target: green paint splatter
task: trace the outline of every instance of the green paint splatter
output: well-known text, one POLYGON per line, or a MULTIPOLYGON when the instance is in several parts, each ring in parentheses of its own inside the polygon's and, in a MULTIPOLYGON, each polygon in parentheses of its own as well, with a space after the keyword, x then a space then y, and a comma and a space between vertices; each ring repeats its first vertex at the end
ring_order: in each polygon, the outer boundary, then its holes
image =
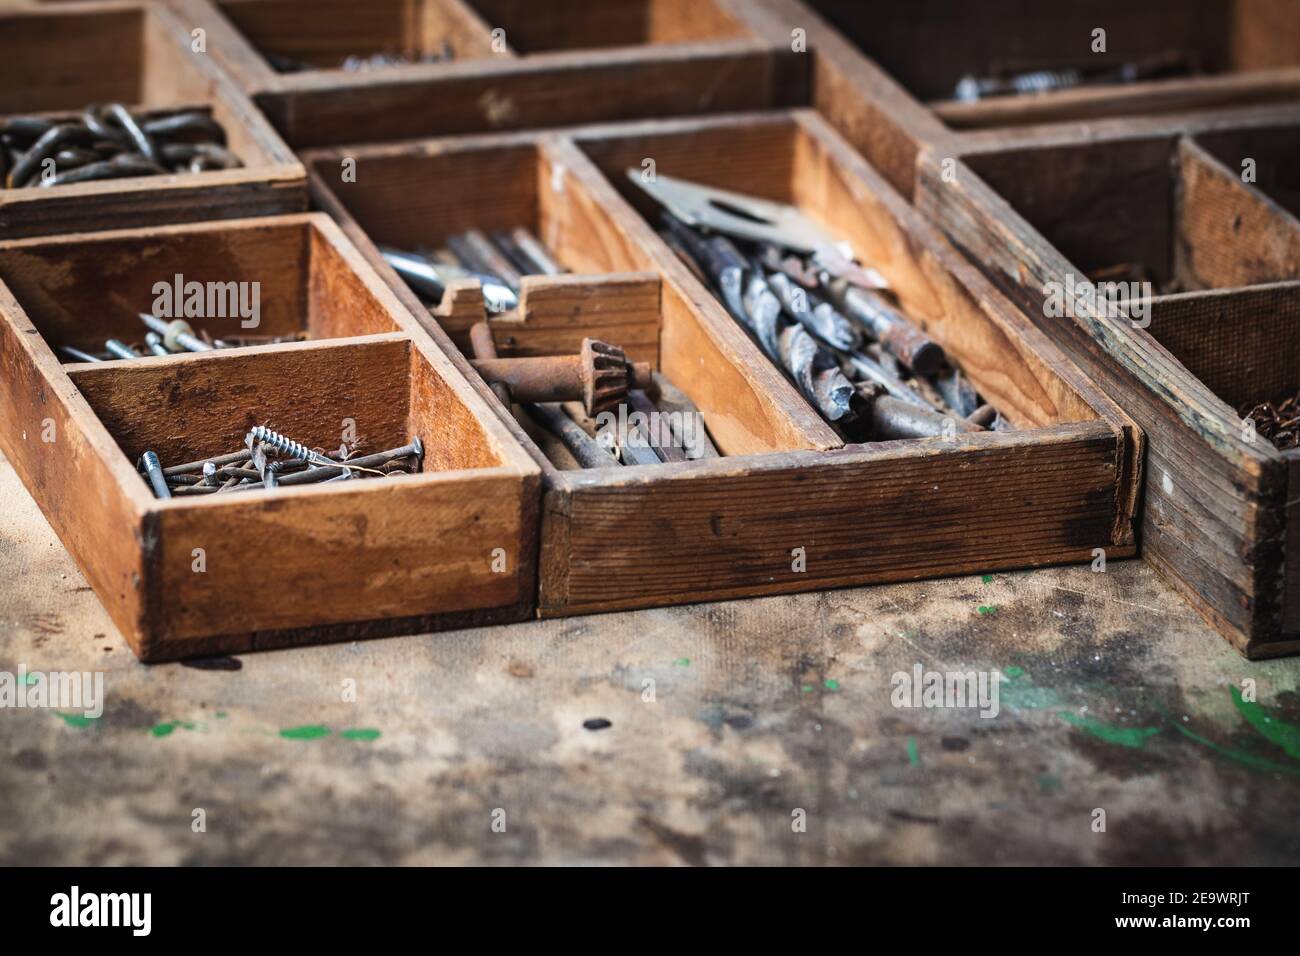
POLYGON ((1232 748, 1225 747, 1199 735, 1178 723, 1172 724, 1181 734, 1220 755, 1254 769, 1287 774, 1293 776, 1300 777, 1300 766, 1281 764, 1260 756, 1232 748))
POLYGON ((806 684, 801 686, 801 691, 804 693, 811 693, 814 689, 813 685, 806 684))
POLYGON ((1300 728, 1286 723, 1269 714, 1267 710, 1255 702, 1244 700, 1239 689, 1236 686, 1229 688, 1234 702, 1239 712, 1255 731, 1280 748, 1291 758, 1300 759, 1300 728))
POLYGON ((918 767, 920 763, 918 748, 915 737, 909 737, 907 744, 907 753, 909 764, 913 767, 918 767))
POLYGON ((1052 709, 1071 706, 1055 689, 1038 687, 1026 676, 1021 668, 1012 666, 1003 670, 1004 680, 1000 682, 999 693, 999 703, 1021 710, 1052 709))
POLYGON ((197 727, 193 722, 176 720, 171 721, 160 722, 149 729, 149 733, 154 737, 159 738, 168 736, 178 729, 193 730, 197 727))
POLYGON ((321 725, 303 725, 297 727, 282 729, 279 733, 282 738, 298 740, 311 740, 329 736, 331 732, 329 728, 321 725))
POLYGON ((32 673, 27 673, 22 676, 21 683, 28 686, 34 685, 39 683, 41 678, 38 674, 32 673))
POLYGON ((831 691, 838 691, 840 688, 838 681, 833 679, 826 679, 824 682, 824 686, 831 691))
POLYGON ((674 661, 674 666, 689 667, 691 664, 691 659, 683 657, 678 659, 674 661))
POLYGON ((1056 775, 1046 773, 1039 776, 1037 782, 1040 789, 1046 792, 1051 792, 1060 791, 1063 785, 1061 780, 1056 775))
POLYGON ((990 574, 984 574, 981 579, 983 583, 987 584, 993 582, 993 576, 990 574))
POLYGON ((1141 747, 1146 739, 1161 732, 1159 727, 1121 727, 1107 724, 1087 717, 1083 717, 1070 712, 1062 712, 1057 715, 1071 725, 1078 727, 1093 736, 1108 743, 1133 748, 1141 747))
POLYGON ((85 728, 91 726, 96 718, 88 717, 83 714, 67 713, 55 711, 56 715, 62 719, 67 726, 78 728, 85 728))
POLYGON ((998 607, 994 605, 982 605, 977 608, 979 614, 983 616, 994 615, 998 613, 998 607))
POLYGON ((381 736, 381 732, 377 729, 363 728, 357 728, 355 729, 346 729, 340 732, 339 736, 345 739, 360 741, 373 741, 381 736))
POLYGON ((226 719, 228 715, 226 711, 217 711, 215 714, 216 719, 226 719))

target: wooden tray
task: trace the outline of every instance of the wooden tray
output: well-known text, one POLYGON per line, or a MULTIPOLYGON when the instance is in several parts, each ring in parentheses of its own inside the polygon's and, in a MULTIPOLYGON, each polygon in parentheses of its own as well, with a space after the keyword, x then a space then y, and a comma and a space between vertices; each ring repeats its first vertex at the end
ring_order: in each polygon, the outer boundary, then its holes
POLYGON ((0 11, 0 122, 12 115, 75 113, 92 104, 116 101, 149 109, 192 107, 207 109, 226 131, 230 148, 244 163, 243 169, 112 180, 47 188, 0 189, 0 239, 58 233, 153 225, 197 219, 229 218, 303 211, 307 202, 304 169, 249 100, 205 55, 192 52, 190 34, 163 5, 144 3, 47 3, 42 8, 0 11))
POLYGON ((1249 657, 1266 657, 1300 650, 1300 458, 1249 432, 1235 407, 1300 387, 1297 315, 1300 299, 1300 223, 1284 205, 1242 180, 1244 159, 1255 159, 1258 181, 1285 203, 1295 203, 1290 187, 1300 109, 1254 114, 1234 130, 1223 116, 1197 121, 1093 124, 1086 130, 1032 129, 1000 149, 989 135, 945 176, 942 156, 922 155, 916 201, 976 260, 982 262, 1024 308, 1143 427, 1149 443, 1142 538, 1143 554, 1170 577, 1209 621, 1249 657), (1136 260, 1149 270, 1161 294, 1151 300, 1148 328, 1082 304, 1071 315, 1044 308, 1048 290, 1101 265, 1136 260))
MULTIPOLYGON (((473 294, 454 286, 431 314, 382 262, 374 243, 430 247, 465 227, 529 226, 575 274, 608 274, 605 298, 592 291, 600 279, 567 279, 588 288, 568 309, 495 321, 498 344, 543 350, 556 333, 608 335, 613 323, 634 331, 637 350, 699 407, 723 459, 581 472, 559 470, 528 438, 522 438, 544 475, 539 612, 554 615, 784 592, 1093 559, 1097 547, 1112 556, 1130 554, 1141 433, 1017 312, 815 113, 797 111, 587 127, 564 133, 503 134, 313 151, 304 155, 315 200, 336 219, 411 311, 428 317, 428 332, 446 347, 483 313, 473 294), (621 191, 623 169, 653 157, 659 171, 797 203, 879 268, 894 284, 905 308, 962 363, 982 392, 1011 418, 1018 431, 845 447, 662 242, 621 191), (628 284, 646 280, 659 277, 658 309, 626 308, 628 284), (355 182, 340 180, 344 160, 356 161, 355 182), (807 569, 795 571, 796 549, 803 549, 807 569)), ((530 280, 529 296, 556 280, 530 280)))
MULTIPOLYGON (((0 242, 0 448, 12 463, 135 652, 145 661, 415 631, 529 616, 534 604, 538 470, 331 221, 318 213, 238 221, 0 242), (264 423, 312 446, 337 447, 350 418, 367 452, 391 448, 420 436, 426 457, 421 475, 158 501, 135 469, 139 454, 154 449, 165 465, 238 449, 248 428, 264 423), (124 331, 154 300, 153 282, 170 282, 178 272, 188 281, 261 282, 262 334, 308 330, 312 341, 94 364, 61 365, 54 346, 88 345, 124 331)), ((212 334, 230 333, 237 319, 190 322, 212 334)))
POLYGON ((1204 0, 1192 11, 1184 0, 1070 0, 1028 5, 1019 0, 989 0, 978 5, 954 0, 936 0, 923 4, 892 3, 885 0, 808 0, 813 7, 950 129, 959 130, 1190 110, 1300 98, 1300 23, 1293 0, 1204 0), (1195 59, 1202 71, 1194 75, 963 102, 953 99, 954 88, 963 75, 985 76, 996 68, 1018 71, 1104 64, 1114 67, 1170 51, 1195 59), (1092 53, 1093 30, 1105 29, 1106 53, 1092 53))
POLYGON ((343 0, 171 0, 184 22, 207 31, 213 56, 259 104, 294 148, 616 119, 767 107, 800 101, 806 64, 792 51, 789 36, 775 46, 747 27, 743 10, 751 0, 605 0, 599 4, 523 2, 519 0, 379 0, 364 4, 343 0), (438 51, 445 39, 454 47, 454 61, 405 65, 354 73, 340 68, 345 57, 380 52, 414 57, 438 51), (292 58, 314 68, 296 72, 277 72, 267 55, 292 58))

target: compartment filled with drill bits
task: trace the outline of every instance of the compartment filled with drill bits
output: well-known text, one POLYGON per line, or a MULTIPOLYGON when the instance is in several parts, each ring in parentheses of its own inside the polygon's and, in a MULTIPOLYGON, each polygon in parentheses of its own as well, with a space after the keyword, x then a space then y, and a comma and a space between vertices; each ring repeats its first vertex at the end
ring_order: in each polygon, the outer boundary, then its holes
POLYGON ((355 253, 334 224, 318 213, 251 220, 104 232, 4 243, 0 274, 58 358, 65 363, 138 361, 147 363, 168 357, 395 331, 391 313, 360 276, 355 253))
POLYGON ((627 170, 628 180, 642 189, 662 210, 660 237, 717 296, 727 310, 829 423, 849 442, 942 436, 947 433, 1009 427, 933 340, 923 333, 899 308, 880 272, 857 261, 849 244, 839 241, 793 206, 677 179, 661 171, 649 178, 639 168, 627 170))
POLYGON ((190 32, 165 5, 133 2, 104 4, 63 3, 38 9, 0 11, 0 238, 292 211, 306 208, 303 168, 250 101, 201 51, 192 50, 190 32))
POLYGON ((604 0, 598 3, 521 3, 510 0, 383 0, 361 4, 348 0, 171 0, 170 5, 189 23, 206 32, 209 54, 258 104, 294 148, 400 141, 421 137, 514 129, 552 128, 575 123, 765 107, 788 100, 807 88, 808 57, 792 48, 789 31, 773 32, 749 26, 749 0, 604 0))
POLYGON ((971 4, 956 0, 939 0, 919 6, 875 0, 812 0, 811 5, 849 40, 953 129, 967 129, 1187 110, 1281 99, 1300 88, 1300 49, 1296 44, 1293 0, 1202 0, 1191 17, 1184 0, 1153 0, 1140 4, 1071 0, 1031 5, 1012 0, 971 4))
MULTIPOLYGON (((1092 559, 1093 547, 1131 554, 1137 436, 1119 410, 1097 392, 896 193, 814 114, 781 112, 712 119, 679 119, 311 151, 305 155, 315 200, 339 222, 436 340, 483 389, 543 471, 538 608, 546 616, 802 590, 1029 564, 1092 559), (792 205, 879 271, 858 288, 883 317, 861 306, 853 352, 894 373, 911 419, 949 418, 952 425, 932 439, 847 442, 721 301, 656 232, 663 208, 625 175, 629 167, 792 205), (536 237, 561 274, 521 275, 516 307, 499 311, 484 283, 509 289, 499 268, 486 278, 452 278, 421 296, 385 261, 384 248, 440 258, 450 239, 476 228, 488 241, 522 227, 536 237), (989 429, 993 407, 1014 430, 989 429), (345 159, 354 163, 356 179, 338 177, 345 159), (990 406, 962 425, 977 403, 990 406), (687 430, 698 421, 699 448, 687 430)), ((837 356, 834 365, 858 403, 869 386, 837 356)), ((784 248, 764 279, 807 269, 784 248)), ((827 279, 786 285, 792 307, 796 288, 815 306, 827 279)), ((822 313, 780 323, 807 332, 827 319, 822 313)))

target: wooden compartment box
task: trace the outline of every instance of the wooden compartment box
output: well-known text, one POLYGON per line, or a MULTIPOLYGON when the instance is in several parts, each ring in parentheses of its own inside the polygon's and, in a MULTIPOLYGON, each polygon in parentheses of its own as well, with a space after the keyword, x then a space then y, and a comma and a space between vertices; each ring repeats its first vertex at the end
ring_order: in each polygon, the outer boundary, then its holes
POLYGON ((22 10, 0 11, 0 127, 17 115, 74 116, 90 105, 113 102, 152 111, 192 108, 208 111, 227 133, 229 149, 244 163, 238 169, 109 180, 52 187, 0 188, 0 239, 207 219, 296 212, 306 208, 305 174, 301 165, 246 96, 203 54, 192 52, 190 32, 161 4, 116 2, 88 3, 74 2, 22 10))
POLYGON ((1280 451, 1246 424, 1243 415, 1257 402, 1278 400, 1300 388, 1300 224, 1291 212, 1243 179, 1243 146, 1257 161, 1256 178, 1285 199, 1294 174, 1286 168, 1291 132, 1260 117, 1234 131, 1223 117, 1190 125, 1192 136, 1180 136, 1169 124, 1117 123, 1084 131, 1043 128, 1000 150, 989 137, 945 175, 942 156, 924 153, 918 171, 917 204, 943 227, 1141 425, 1148 439, 1142 553, 1173 580, 1207 619, 1250 658, 1300 650, 1300 460, 1294 450, 1280 451), (1142 266, 1152 283, 1149 297, 1116 309, 1077 298, 1070 310, 1049 303, 1054 294, 1102 266, 1126 262, 1142 266))
POLYGON ((880 0, 808 0, 813 7, 953 130, 1176 111, 1300 98, 1300 23, 1294 0, 1203 0, 1191 6, 1184 0, 1061 0, 1046 4, 1027 4, 1020 0, 989 0, 978 4, 949 0, 899 4, 880 0), (993 96, 972 101, 957 100, 954 92, 963 76, 1007 75, 1039 70, 1117 70, 1129 64, 1151 63, 1170 54, 1181 56, 1184 66, 1178 74, 1158 74, 1130 83, 1095 84, 1033 94, 993 96), (1096 29, 1105 30, 1105 52, 1093 52, 1096 29))
POLYGON ((184 22, 207 30, 213 56, 256 100, 294 148, 616 119, 765 107, 798 100, 805 66, 790 49, 789 37, 775 45, 748 28, 741 12, 749 0, 604 0, 600 4, 550 0, 382 0, 361 5, 347 0, 170 0, 184 22), (450 61, 405 63, 351 73, 342 69, 346 57, 381 53, 414 59, 441 51, 445 40, 455 56, 450 61), (285 72, 278 58, 287 58, 311 68, 285 72))
POLYGON ((0 242, 0 445, 136 653, 146 661, 513 619, 531 614, 535 584, 537 469, 330 220, 317 214, 0 242), (151 302, 150 278, 170 281, 176 272, 199 281, 260 282, 266 305, 264 328, 305 329, 311 341, 62 366, 51 347, 63 341, 98 340, 118 330, 151 302), (136 470, 138 456, 153 449, 165 466, 237 450, 249 428, 260 423, 313 447, 332 449, 353 438, 364 454, 422 439, 425 454, 420 474, 159 500, 136 470))
MULTIPOLYGON (((615 331, 656 325, 657 337, 635 332, 638 351, 697 405, 722 458, 578 471, 558 469, 529 439, 521 436, 544 474, 539 613, 553 615, 756 595, 1091 559, 1098 547, 1113 556, 1131 553, 1139 432, 813 112, 796 111, 586 127, 566 132, 514 133, 315 151, 304 155, 316 201, 336 218, 414 312, 423 307, 381 260, 374 243, 433 248, 457 230, 527 225, 539 235, 585 290, 566 308, 531 310, 526 300, 561 296, 554 279, 525 280, 523 313, 491 320, 501 350, 557 348, 556 329, 575 339, 589 333, 619 344, 615 331), (620 192, 626 168, 646 158, 654 158, 659 171, 796 202, 891 279, 907 310, 960 361, 981 391, 1010 417, 1018 430, 846 446, 676 258, 620 192), (651 317, 638 296, 632 322, 626 289, 657 276, 660 298, 651 317), (341 181, 343 160, 356 160, 356 181, 341 181)), ((473 296, 452 288, 429 316, 429 332, 446 346, 483 312, 459 311, 473 296)))

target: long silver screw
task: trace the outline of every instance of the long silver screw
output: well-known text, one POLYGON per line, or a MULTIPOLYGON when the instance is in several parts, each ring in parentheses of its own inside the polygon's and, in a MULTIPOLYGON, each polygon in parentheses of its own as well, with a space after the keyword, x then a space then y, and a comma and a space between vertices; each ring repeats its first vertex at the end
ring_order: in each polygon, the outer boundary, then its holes
POLYGON ((190 351, 197 352, 212 350, 212 346, 197 337, 192 327, 181 318, 168 322, 146 313, 139 313, 139 317, 149 329, 161 336, 165 348, 170 352, 190 351))

